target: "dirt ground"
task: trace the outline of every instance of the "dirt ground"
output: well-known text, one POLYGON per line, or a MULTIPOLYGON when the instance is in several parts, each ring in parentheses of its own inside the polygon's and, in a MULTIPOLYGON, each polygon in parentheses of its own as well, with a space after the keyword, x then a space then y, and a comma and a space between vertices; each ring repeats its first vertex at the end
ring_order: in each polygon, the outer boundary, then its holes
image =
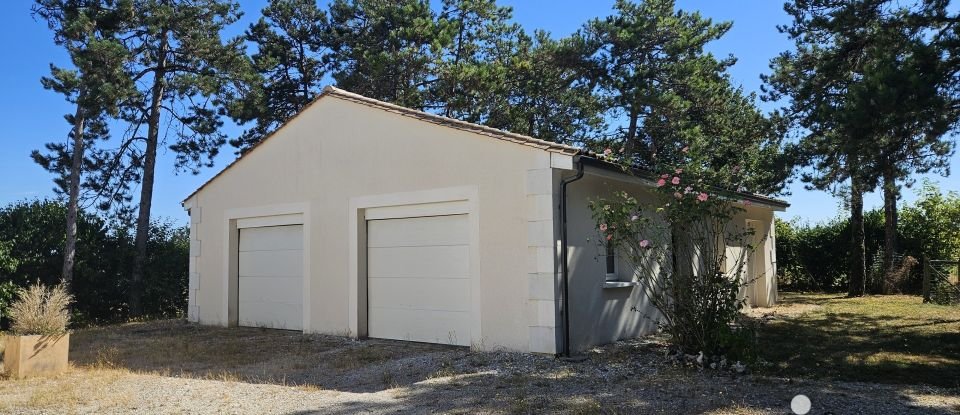
POLYGON ((380 340, 356 341, 340 337, 261 329, 204 327, 170 320, 78 330, 71 337, 71 371, 53 379, 0 380, 0 413, 210 413, 263 414, 510 413, 628 414, 637 413, 730 414, 790 414, 790 400, 800 393, 809 397, 813 405, 811 414, 839 414, 960 413, 960 390, 925 386, 891 385, 707 372, 677 368, 665 362, 663 345, 654 338, 625 341, 588 351, 583 362, 568 362, 549 356, 502 352, 472 352, 464 348, 380 340))

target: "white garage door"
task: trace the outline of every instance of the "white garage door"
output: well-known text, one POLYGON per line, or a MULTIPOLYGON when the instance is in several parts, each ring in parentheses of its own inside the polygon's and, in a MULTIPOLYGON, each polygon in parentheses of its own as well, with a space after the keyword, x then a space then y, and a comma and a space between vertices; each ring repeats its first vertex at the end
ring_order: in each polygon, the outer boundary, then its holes
POLYGON ((239 230, 238 315, 239 325, 243 326, 298 330, 302 330, 303 268, 302 225, 287 225, 266 227, 244 228, 239 230))
POLYGON ((373 220, 368 221, 368 333, 370 337, 446 344, 471 345, 470 326, 469 233, 467 215, 443 216, 373 220))

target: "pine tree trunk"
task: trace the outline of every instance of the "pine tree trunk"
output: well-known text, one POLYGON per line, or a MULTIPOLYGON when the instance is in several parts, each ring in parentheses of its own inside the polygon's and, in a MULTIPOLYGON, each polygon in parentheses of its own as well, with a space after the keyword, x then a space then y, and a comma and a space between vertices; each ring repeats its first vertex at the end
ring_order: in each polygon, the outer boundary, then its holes
POLYGON ((894 269, 894 256, 898 248, 897 234, 898 220, 898 214, 897 201, 899 190, 896 185, 896 178, 891 166, 884 169, 883 181, 884 179, 884 209, 885 229, 883 261, 882 268, 885 282, 884 287, 884 291, 886 291, 890 281, 888 279, 894 269))
POLYGON ((82 108, 82 102, 85 96, 85 91, 80 91, 77 101, 77 107, 74 118, 72 156, 68 187, 68 204, 66 218, 66 232, 64 252, 64 259, 61 277, 62 281, 68 290, 72 291, 71 287, 75 263, 77 236, 78 203, 80 180, 84 150, 85 114, 82 108))
POLYGON ((161 31, 161 41, 158 51, 158 64, 154 74, 148 120, 148 129, 143 164, 143 170, 137 222, 136 226, 134 267, 131 278, 130 295, 130 314, 134 317, 142 315, 143 311, 142 307, 143 281, 147 256, 147 245, 149 233, 155 169, 161 114, 161 105, 165 91, 165 87, 167 43, 167 31, 161 31))
POLYGON ((865 280, 866 268, 864 223, 863 206, 863 195, 862 184, 858 178, 852 178, 850 206, 851 212, 850 224, 851 228, 850 262, 849 277, 849 287, 848 296, 853 297, 863 296, 865 292, 865 280))
POLYGON ((626 138, 624 141, 624 154, 630 162, 631 165, 637 157, 639 150, 639 146, 636 139, 636 133, 638 128, 639 114, 631 108, 629 115, 629 121, 626 138))

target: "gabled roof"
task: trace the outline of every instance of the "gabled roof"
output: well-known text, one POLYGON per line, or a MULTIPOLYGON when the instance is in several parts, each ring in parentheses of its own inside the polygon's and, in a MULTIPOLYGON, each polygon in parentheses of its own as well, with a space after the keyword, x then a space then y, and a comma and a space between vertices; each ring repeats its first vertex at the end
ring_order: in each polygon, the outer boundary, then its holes
POLYGON ((493 138, 538 148, 546 151, 571 155, 581 154, 583 150, 567 145, 539 139, 477 124, 412 109, 367 97, 340 89, 333 86, 326 86, 318 96, 273 132, 248 149, 239 157, 230 163, 222 170, 205 182, 184 199, 184 203, 263 143, 275 135, 292 120, 299 116, 315 103, 327 97, 335 97, 345 100, 439 125, 484 135, 493 138))
MULTIPOLYGON (((431 123, 474 133, 497 139, 537 148, 551 152, 569 155, 580 155, 590 160, 596 165, 605 165, 610 171, 618 171, 623 174, 628 175, 632 174, 623 170, 622 166, 602 160, 590 151, 563 144, 556 143, 477 124, 412 109, 356 94, 331 86, 326 86, 318 96, 273 132, 254 145, 186 197, 183 202, 188 200, 258 147, 263 143, 270 139, 286 126, 289 122, 299 116, 315 103, 327 97, 335 97, 348 101, 431 123)), ((738 192, 743 198, 783 208, 790 206, 787 202, 780 200, 750 193, 738 192)), ((654 177, 648 172, 638 171, 633 174, 642 178, 654 177)))

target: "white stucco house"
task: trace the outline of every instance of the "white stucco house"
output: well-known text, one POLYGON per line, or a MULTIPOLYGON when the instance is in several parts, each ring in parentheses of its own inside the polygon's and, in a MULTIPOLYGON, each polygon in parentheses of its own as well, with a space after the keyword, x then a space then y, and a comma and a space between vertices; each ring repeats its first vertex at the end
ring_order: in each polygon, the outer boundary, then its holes
MULTIPOLYGON (((655 328, 642 312, 648 304, 629 273, 611 268, 602 259, 587 201, 622 189, 645 195, 651 184, 575 148, 413 110, 328 87, 316 100, 276 132, 212 178, 182 202, 190 216, 189 321, 226 326, 256 326, 319 333, 462 345, 484 350, 499 349, 557 354, 648 333, 655 328)), ((773 214, 788 207, 785 202, 753 195, 742 195, 752 202, 741 219, 763 235, 749 268, 755 282, 747 294, 752 305, 767 305, 776 301, 773 214)))

